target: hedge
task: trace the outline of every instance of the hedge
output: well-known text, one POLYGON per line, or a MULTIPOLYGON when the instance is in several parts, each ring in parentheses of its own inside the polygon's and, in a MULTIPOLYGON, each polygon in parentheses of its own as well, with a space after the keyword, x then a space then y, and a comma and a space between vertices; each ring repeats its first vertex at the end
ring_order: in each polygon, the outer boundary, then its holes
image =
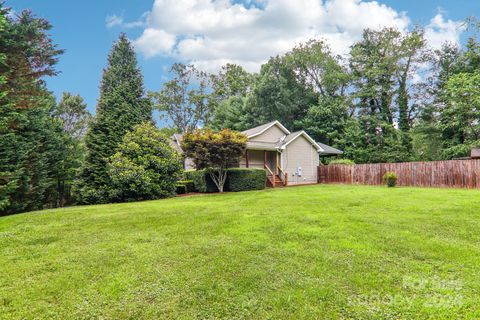
POLYGON ((185 179, 193 181, 194 189, 193 191, 204 193, 209 193, 218 192, 218 189, 208 173, 204 170, 186 170, 184 173, 185 179))
POLYGON ((228 169, 226 185, 226 190, 235 192, 240 191, 257 190, 261 190, 265 188, 266 180, 266 174, 265 170, 261 169, 250 169, 238 168, 228 169))
POLYGON ((194 184, 192 180, 182 180, 177 182, 177 184, 180 184, 185 185, 187 194, 188 193, 193 192, 195 191, 194 184))
MULTIPOLYGON (((224 190, 236 192, 237 191, 260 190, 265 188, 266 178, 266 174, 264 170, 260 169, 233 168, 227 170, 227 180, 225 184, 224 190)), ((185 179, 193 181, 194 191, 206 193, 218 192, 218 189, 212 180, 209 174, 204 170, 187 170, 185 173, 185 179)))
POLYGON ((185 184, 177 183, 176 186, 176 194, 185 194, 187 193, 187 189, 185 184))
POLYGON ((176 192, 177 194, 181 194, 190 193, 195 191, 194 184, 192 180, 180 180, 182 181, 178 181, 176 185, 176 192))

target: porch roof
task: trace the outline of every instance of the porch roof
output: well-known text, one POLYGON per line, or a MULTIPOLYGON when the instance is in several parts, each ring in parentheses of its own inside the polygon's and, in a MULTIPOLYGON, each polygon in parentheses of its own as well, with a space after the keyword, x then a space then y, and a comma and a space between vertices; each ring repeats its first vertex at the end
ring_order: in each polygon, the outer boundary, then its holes
POLYGON ((251 141, 250 141, 248 141, 247 144, 247 149, 252 150, 278 150, 279 148, 278 143, 272 142, 251 141))

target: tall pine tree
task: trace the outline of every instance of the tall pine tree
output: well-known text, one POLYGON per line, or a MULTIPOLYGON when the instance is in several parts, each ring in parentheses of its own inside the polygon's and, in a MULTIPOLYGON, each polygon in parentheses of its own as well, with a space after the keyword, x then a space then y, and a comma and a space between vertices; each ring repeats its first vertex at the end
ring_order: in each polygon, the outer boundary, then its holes
POLYGON ((50 115, 55 102, 53 96, 46 89, 43 77, 57 74, 54 68, 58 55, 63 52, 57 49, 47 33, 51 27, 47 20, 36 18, 30 11, 25 11, 14 17, 8 11, 0 2, 0 194, 0 215, 43 208, 52 205, 50 196, 54 187, 57 173, 56 164, 58 157, 63 151, 61 143, 61 124, 50 115))
POLYGON ((87 151, 87 155, 75 188, 76 195, 80 203, 104 203, 111 200, 109 187, 111 183, 107 170, 107 159, 114 154, 123 137, 127 132, 132 130, 135 125, 152 120, 151 114, 152 110, 150 100, 146 97, 143 82, 143 78, 137 64, 136 56, 132 46, 125 34, 121 34, 118 40, 113 46, 108 58, 108 64, 103 73, 100 91, 100 98, 97 105, 96 116, 90 124, 85 140, 87 151))

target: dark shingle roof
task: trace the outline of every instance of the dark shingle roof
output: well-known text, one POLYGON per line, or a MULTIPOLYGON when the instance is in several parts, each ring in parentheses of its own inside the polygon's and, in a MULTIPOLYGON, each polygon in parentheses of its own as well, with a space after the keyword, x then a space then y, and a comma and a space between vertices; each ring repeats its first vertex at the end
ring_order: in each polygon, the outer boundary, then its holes
POLYGON ((322 155, 339 155, 343 154, 343 151, 332 147, 322 143, 318 142, 316 143, 325 151, 319 152, 322 155))

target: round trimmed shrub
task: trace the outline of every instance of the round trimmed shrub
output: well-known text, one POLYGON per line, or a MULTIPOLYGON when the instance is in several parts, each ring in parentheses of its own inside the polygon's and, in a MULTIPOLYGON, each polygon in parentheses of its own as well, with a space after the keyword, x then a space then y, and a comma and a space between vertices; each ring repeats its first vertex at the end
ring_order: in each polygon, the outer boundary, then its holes
POLYGON ((383 179, 384 183, 389 187, 395 187, 397 183, 398 178, 396 174, 393 172, 388 172, 384 174, 383 179))
POLYGON ((156 199, 168 197, 174 195, 176 191, 177 182, 181 175, 182 167, 179 155, 169 143, 168 138, 161 133, 153 124, 149 122, 135 126, 133 130, 125 135, 116 152, 109 160, 109 172, 112 182, 111 196, 113 201, 132 201, 156 199))

